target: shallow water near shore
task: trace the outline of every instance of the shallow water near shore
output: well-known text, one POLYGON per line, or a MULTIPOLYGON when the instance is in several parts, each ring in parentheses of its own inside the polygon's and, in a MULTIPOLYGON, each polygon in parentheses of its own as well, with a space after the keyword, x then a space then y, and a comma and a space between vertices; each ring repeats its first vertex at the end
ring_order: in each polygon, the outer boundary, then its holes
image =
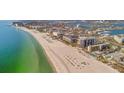
POLYGON ((6 73, 13 72, 29 73, 36 72, 47 72, 45 73, 53 72, 52 68, 48 62, 47 57, 45 55, 44 51, 37 41, 29 34, 25 32, 15 28, 8 24, 12 23, 9 21, 0 21, 0 72, 6 73))

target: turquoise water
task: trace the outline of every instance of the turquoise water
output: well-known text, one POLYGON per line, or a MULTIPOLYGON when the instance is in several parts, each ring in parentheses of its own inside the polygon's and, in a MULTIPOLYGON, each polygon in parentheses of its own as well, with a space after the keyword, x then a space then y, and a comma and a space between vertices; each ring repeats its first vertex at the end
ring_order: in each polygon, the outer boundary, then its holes
POLYGON ((124 30, 114 30, 110 31, 110 34, 113 35, 124 34, 124 30))
POLYGON ((109 31, 104 31, 100 33, 102 34, 106 34, 113 35, 124 34, 124 30, 113 30, 109 31))
MULTIPOLYGON (((124 34, 124 30, 112 30, 108 32, 108 34, 113 35, 124 34)), ((118 23, 120 24, 116 23, 118 24, 113 24, 113 26, 124 27, 124 23, 118 23)), ((106 32, 105 34, 107 34, 106 32)), ((103 34, 104 34, 104 33, 103 32, 103 34)))
POLYGON ((42 48, 33 37, 29 34, 25 32, 15 28, 10 25, 11 21, 0 21, 0 72, 30 72, 53 72, 53 71, 46 57, 42 48))

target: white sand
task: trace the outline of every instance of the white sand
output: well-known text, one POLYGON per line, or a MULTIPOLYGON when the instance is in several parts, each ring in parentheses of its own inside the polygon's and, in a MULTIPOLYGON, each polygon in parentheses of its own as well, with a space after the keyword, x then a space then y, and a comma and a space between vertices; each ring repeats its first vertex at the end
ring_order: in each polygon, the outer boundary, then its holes
POLYGON ((44 33, 41 33, 37 31, 26 29, 28 28, 20 28, 22 29, 27 32, 28 32, 33 36, 35 37, 33 38, 37 38, 36 39, 41 45, 44 49, 49 59, 56 71, 57 72, 61 72, 61 73, 65 72, 69 72, 73 73, 77 72, 81 73, 79 72, 90 73, 117 73, 118 71, 110 67, 105 64, 102 64, 104 63, 98 61, 91 56, 84 52, 82 53, 84 54, 79 53, 77 49, 73 47, 67 45, 57 40, 53 40, 48 36, 44 33))

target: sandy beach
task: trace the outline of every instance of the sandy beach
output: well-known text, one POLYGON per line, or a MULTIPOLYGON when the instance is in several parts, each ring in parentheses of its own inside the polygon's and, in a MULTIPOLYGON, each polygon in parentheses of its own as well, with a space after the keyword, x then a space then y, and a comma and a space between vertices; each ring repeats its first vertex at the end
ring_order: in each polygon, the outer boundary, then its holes
POLYGON ((49 36, 48 37, 46 33, 41 33, 35 30, 30 30, 26 28, 23 27, 19 28, 31 34, 39 43, 44 49, 46 54, 50 61, 56 72, 61 73, 69 73, 67 72, 74 73, 82 73, 80 72, 85 73, 118 73, 118 71, 110 67, 105 64, 102 64, 104 63, 98 61, 93 57, 82 51, 82 53, 79 53, 78 49, 74 47, 69 46, 57 40, 52 40, 49 36))

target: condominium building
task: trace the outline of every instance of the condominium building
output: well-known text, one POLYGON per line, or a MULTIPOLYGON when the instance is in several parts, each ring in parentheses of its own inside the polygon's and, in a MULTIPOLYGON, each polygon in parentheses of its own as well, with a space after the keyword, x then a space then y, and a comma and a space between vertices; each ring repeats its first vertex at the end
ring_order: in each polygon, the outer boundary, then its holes
POLYGON ((96 38, 94 37, 79 37, 78 45, 79 43, 80 47, 84 47, 83 48, 90 46, 88 45, 92 45, 96 44, 96 38))

